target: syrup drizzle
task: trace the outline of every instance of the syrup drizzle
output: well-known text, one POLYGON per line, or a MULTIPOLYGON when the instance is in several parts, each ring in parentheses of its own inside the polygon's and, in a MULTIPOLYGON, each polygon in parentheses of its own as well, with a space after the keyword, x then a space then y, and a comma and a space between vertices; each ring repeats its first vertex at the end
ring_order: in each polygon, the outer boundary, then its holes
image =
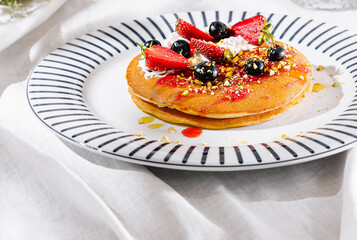
POLYGON ((145 124, 150 123, 155 120, 154 119, 154 118, 150 116, 144 116, 143 118, 142 116, 139 120, 139 124, 145 124))
POLYGON ((319 83, 315 83, 313 86, 312 91, 315 92, 319 92, 323 91, 327 89, 327 85, 319 83))
POLYGON ((151 129, 156 129, 161 127, 165 125, 163 124, 153 124, 146 126, 151 129))

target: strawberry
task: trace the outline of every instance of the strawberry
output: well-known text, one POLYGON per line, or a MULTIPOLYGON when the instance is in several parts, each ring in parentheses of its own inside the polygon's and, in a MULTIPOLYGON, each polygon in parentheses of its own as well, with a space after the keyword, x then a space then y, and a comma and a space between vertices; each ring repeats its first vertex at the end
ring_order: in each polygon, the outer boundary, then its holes
POLYGON ((193 45, 199 53, 203 55, 211 61, 219 62, 223 62, 225 59, 229 59, 231 57, 231 53, 230 51, 218 46, 218 45, 213 43, 207 42, 203 40, 193 39, 192 37, 191 41, 193 45))
POLYGON ((195 49, 195 48, 192 43, 193 42, 189 42, 190 50, 190 57, 192 57, 194 53, 195 49))
POLYGON ((256 16, 246 19, 243 20, 233 25, 230 30, 231 34, 231 36, 241 36, 251 44, 256 45, 260 45, 266 41, 269 41, 270 38, 274 44, 273 36, 269 31, 271 24, 267 24, 267 21, 265 17, 261 15, 256 15, 256 16))
POLYGON ((145 48, 141 46, 145 57, 145 61, 146 65, 149 69, 154 71, 158 71, 177 70, 184 69, 188 66, 189 62, 186 58, 179 54, 167 48, 157 45, 155 45, 150 48, 145 48))
POLYGON ((205 40, 206 41, 210 41, 214 39, 213 37, 197 28, 193 25, 187 22, 180 18, 180 19, 177 20, 176 27, 176 31, 180 36, 189 40, 192 38, 205 40))

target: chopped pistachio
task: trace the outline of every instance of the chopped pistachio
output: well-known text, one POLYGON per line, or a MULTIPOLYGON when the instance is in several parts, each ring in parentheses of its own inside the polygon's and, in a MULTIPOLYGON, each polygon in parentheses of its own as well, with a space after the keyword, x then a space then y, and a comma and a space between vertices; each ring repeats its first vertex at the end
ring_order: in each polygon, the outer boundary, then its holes
POLYGON ((323 70, 324 68, 324 66, 320 65, 319 65, 316 70, 319 71, 323 70))

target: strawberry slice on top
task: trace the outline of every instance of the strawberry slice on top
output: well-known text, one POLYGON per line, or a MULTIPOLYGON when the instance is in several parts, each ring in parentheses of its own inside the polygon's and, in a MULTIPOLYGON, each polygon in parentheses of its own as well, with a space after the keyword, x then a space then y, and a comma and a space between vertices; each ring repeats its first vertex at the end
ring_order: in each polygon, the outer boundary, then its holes
POLYGON ((233 25, 230 30, 231 34, 231 36, 241 36, 251 44, 256 45, 260 45, 267 41, 271 40, 274 44, 273 36, 269 31, 271 24, 267 24, 267 20, 264 16, 260 15, 256 15, 256 16, 240 21, 233 25))
POLYGON ((196 50, 197 51, 211 61, 219 62, 223 62, 227 59, 231 58, 231 52, 228 50, 219 46, 218 45, 211 42, 205 42, 207 41, 192 38, 191 41, 196 50))
POLYGON ((189 62, 186 58, 170 49, 157 45, 155 45, 150 48, 142 48, 145 59, 146 67, 153 71, 157 71, 178 70, 184 69, 188 66, 189 62))
POLYGON ((187 22, 180 18, 177 20, 176 27, 176 32, 182 37, 189 40, 192 38, 205 40, 206 41, 212 41, 214 38, 210 35, 209 34, 202 31, 193 25, 187 22))
POLYGON ((195 48, 192 42, 190 40, 189 44, 190 48, 190 56, 191 58, 194 54, 195 50, 195 48))

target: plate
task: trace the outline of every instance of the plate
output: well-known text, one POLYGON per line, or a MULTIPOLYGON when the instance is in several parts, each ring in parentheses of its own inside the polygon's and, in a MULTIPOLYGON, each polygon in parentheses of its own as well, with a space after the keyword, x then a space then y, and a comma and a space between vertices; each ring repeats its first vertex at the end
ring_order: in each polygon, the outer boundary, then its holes
POLYGON ((137 120, 147 115, 136 108, 128 93, 125 77, 125 70, 131 59, 141 51, 135 44, 151 39, 163 40, 173 31, 176 20, 180 17, 203 29, 216 19, 225 22, 235 22, 261 13, 244 11, 199 11, 168 14, 122 23, 118 25, 105 27, 79 37, 55 50, 42 60, 29 76, 27 88, 28 101, 35 115, 47 126, 62 138, 87 149, 112 158, 139 164, 168 168, 192 170, 225 171, 255 169, 274 167, 304 162, 331 155, 350 148, 357 141, 357 100, 356 96, 357 64, 357 34, 336 26, 314 20, 296 16, 281 15, 273 13, 263 13, 274 25, 272 32, 277 39, 292 45, 308 57, 315 69, 321 64, 326 68, 321 71, 313 71, 313 82, 328 85, 327 91, 313 92, 302 102, 290 110, 272 120, 252 126, 222 130, 206 130, 197 138, 186 138, 180 133, 186 126, 175 125, 156 119, 150 124, 139 124, 137 120), (153 129, 148 127, 152 123, 164 124, 161 128, 153 129), (178 131, 172 134, 168 132, 168 127, 173 127, 178 131), (160 141, 164 137, 168 137, 172 143, 160 141), (143 131, 143 136, 136 136, 139 131, 143 131))

